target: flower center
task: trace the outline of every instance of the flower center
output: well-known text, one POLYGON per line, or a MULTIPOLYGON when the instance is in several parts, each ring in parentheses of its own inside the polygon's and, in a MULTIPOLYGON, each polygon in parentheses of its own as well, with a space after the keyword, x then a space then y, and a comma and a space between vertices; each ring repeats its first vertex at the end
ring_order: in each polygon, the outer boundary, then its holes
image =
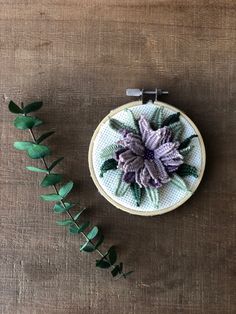
POLYGON ((150 160, 154 159, 154 151, 152 150, 148 150, 150 149, 145 148, 144 158, 150 160))

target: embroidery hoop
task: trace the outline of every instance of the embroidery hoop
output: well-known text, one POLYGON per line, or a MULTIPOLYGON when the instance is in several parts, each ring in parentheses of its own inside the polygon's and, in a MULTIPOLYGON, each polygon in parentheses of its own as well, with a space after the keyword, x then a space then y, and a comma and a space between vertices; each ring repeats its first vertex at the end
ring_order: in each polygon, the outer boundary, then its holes
POLYGON ((95 130, 90 143, 89 147, 88 160, 90 173, 93 180, 100 194, 106 199, 113 205, 117 208, 129 213, 142 216, 149 216, 160 215, 171 211, 177 208, 187 201, 192 195, 195 192, 201 181, 204 173, 206 160, 206 155, 204 142, 199 130, 194 123, 184 112, 173 106, 164 102, 157 101, 156 96, 153 100, 152 104, 159 106, 163 106, 165 110, 168 109, 175 112, 179 111, 181 115, 194 130, 195 134, 197 134, 201 152, 201 165, 199 169, 199 176, 194 182, 191 188, 192 193, 186 193, 185 196, 173 205, 162 209, 157 209, 150 211, 144 211, 136 210, 127 207, 121 204, 111 197, 104 189, 99 182, 99 181, 95 172, 93 161, 93 153, 95 140, 104 124, 112 117, 125 109, 141 105, 144 102, 140 101, 133 101, 125 104, 111 111, 99 124, 95 130))

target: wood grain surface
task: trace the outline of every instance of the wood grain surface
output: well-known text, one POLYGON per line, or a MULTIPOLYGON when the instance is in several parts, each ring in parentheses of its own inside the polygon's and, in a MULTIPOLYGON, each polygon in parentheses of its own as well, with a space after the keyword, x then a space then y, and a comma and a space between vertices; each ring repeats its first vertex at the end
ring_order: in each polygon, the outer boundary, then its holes
POLYGON ((0 245, 0 308, 2 314, 75 314, 102 313, 139 314, 209 314, 236 313, 235 276, 235 256, 236 202, 235 179, 236 175, 235 158, 236 119, 235 110, 236 80, 236 0, 40 0, 2 0, 0 12, 0 94, 1 100, 0 131, 0 200, 1 216, 0 245), (166 88, 171 94, 163 99, 186 112, 201 130, 207 149, 207 164, 205 176, 195 195, 179 209, 159 217, 141 217, 129 215, 111 206, 97 191, 89 175, 87 160, 88 148, 91 136, 98 123, 110 110, 131 100, 124 96, 126 87, 166 88), (96 269, 94 265, 96 256, 79 253, 80 238, 68 235, 65 230, 55 225, 55 217, 48 203, 40 202, 38 195, 44 191, 38 184, 41 175, 25 171, 25 166, 31 163, 23 153, 12 149, 13 140, 28 138, 28 134, 14 129, 11 124, 13 117, 6 108, 10 99, 26 102, 43 99, 45 105, 38 115, 46 122, 42 130, 57 129, 56 135, 48 141, 54 152, 54 156, 67 156, 60 169, 78 184, 74 195, 90 208, 86 214, 92 222, 101 225, 106 237, 105 248, 114 243, 127 270, 134 269, 135 273, 127 280, 113 281, 108 272, 96 269))

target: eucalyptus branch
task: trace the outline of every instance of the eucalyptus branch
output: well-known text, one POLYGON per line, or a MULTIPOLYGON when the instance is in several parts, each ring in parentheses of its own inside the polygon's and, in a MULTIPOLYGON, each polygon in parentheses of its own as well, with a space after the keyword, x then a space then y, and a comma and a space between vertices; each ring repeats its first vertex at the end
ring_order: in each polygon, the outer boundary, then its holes
POLYGON ((73 188, 74 182, 70 181, 58 188, 57 186, 62 180, 61 174, 51 172, 63 158, 63 157, 56 160, 49 166, 44 158, 52 153, 46 145, 39 144, 55 132, 49 132, 42 134, 37 140, 33 130, 33 129, 43 123, 43 121, 33 116, 27 115, 31 112, 38 110, 43 106, 42 102, 34 102, 24 107, 23 103, 21 104, 21 108, 12 101, 9 102, 9 109, 12 113, 19 114, 14 121, 15 128, 23 130, 28 130, 31 136, 32 140, 31 142, 14 142, 14 148, 21 150, 25 150, 30 158, 35 159, 40 159, 45 167, 43 168, 39 168, 32 166, 25 167, 30 171, 42 173, 46 174, 40 185, 46 187, 53 187, 55 194, 44 194, 40 197, 45 201, 52 201, 57 203, 54 206, 54 212, 59 214, 66 213, 69 219, 56 221, 58 225, 68 227, 70 234, 81 234, 86 241, 83 245, 80 246, 80 251, 87 252, 97 252, 101 259, 96 260, 96 267, 103 268, 110 268, 112 276, 118 278, 122 277, 125 278, 133 272, 123 272, 123 262, 117 263, 117 254, 114 246, 111 246, 104 254, 99 248, 102 243, 103 243, 104 237, 101 230, 98 226, 93 226, 86 234, 86 231, 90 224, 89 222, 79 223, 82 213, 87 208, 82 208, 74 217, 70 210, 75 207, 79 203, 72 203, 65 200, 73 188))

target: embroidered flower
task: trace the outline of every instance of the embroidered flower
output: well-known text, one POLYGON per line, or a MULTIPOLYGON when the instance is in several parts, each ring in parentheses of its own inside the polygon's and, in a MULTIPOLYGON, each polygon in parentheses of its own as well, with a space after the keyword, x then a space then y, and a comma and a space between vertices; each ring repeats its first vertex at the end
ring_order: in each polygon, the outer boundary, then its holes
POLYGON ((153 205, 154 209, 159 207, 159 188, 164 185, 170 184, 183 191, 190 192, 183 178, 189 176, 198 177, 198 172, 197 168, 184 162, 185 158, 190 152, 194 146, 190 145, 193 138, 198 137, 194 133, 183 140, 181 136, 184 130, 184 126, 180 118, 180 112, 174 113, 165 117, 163 107, 161 106, 155 109, 149 122, 144 116, 136 118, 132 110, 127 110, 128 117, 127 121, 123 122, 113 118, 109 119, 109 126, 121 135, 121 140, 103 148, 101 152, 100 157, 104 160, 100 168, 101 174, 101 178, 107 171, 121 169, 118 173, 116 189, 114 192, 116 196, 123 197, 127 191, 131 192, 135 201, 137 206, 140 206, 143 197, 147 196, 153 205))
POLYGON ((138 122, 139 125, 140 135, 134 133, 128 130, 122 130, 123 139, 117 143, 122 147, 115 154, 116 159, 118 162, 118 166, 124 173, 123 180, 128 183, 132 183, 136 182, 140 187, 151 187, 158 188, 170 181, 170 174, 178 170, 179 166, 183 163, 183 156, 178 152, 179 142, 173 139, 173 134, 168 127, 163 127, 155 131, 151 128, 149 123, 144 116, 141 116, 138 122))

